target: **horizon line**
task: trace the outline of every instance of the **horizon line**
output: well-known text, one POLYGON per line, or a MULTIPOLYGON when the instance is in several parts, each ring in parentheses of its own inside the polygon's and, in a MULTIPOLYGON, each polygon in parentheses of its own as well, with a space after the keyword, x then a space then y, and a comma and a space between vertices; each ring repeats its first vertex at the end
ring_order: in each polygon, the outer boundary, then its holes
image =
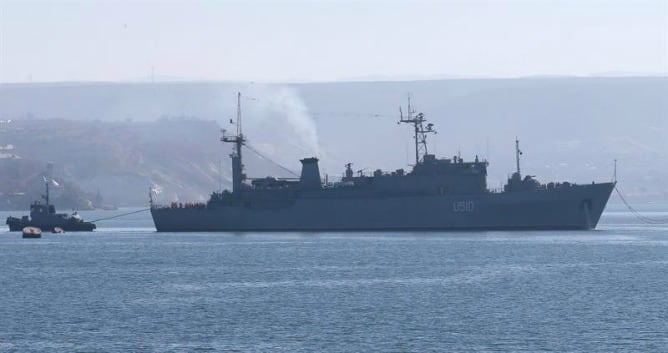
POLYGON ((495 76, 441 75, 426 76, 422 75, 396 75, 392 76, 374 75, 328 80, 310 80, 306 79, 282 80, 225 79, 185 78, 162 76, 157 79, 149 77, 135 79, 113 80, 82 80, 60 81, 18 81, 0 82, 0 85, 47 85, 90 84, 159 84, 182 83, 220 83, 243 84, 308 84, 341 83, 409 82, 430 81, 469 80, 505 80, 528 79, 565 79, 572 78, 576 79, 623 78, 668 78, 668 73, 596 73, 584 75, 550 74, 543 74, 516 76, 495 76))

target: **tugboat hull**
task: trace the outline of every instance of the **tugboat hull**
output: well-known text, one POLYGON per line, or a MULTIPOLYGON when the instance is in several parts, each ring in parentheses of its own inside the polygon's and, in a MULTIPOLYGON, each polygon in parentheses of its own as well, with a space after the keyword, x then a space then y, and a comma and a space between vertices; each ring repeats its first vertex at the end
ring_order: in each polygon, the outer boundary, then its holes
POLYGON ((10 231, 22 231, 23 228, 28 227, 36 227, 45 230, 52 231, 56 228, 59 228, 63 231, 92 231, 97 228, 95 224, 88 222, 78 221, 70 219, 55 220, 52 222, 39 222, 26 219, 27 218, 8 217, 6 221, 10 231))

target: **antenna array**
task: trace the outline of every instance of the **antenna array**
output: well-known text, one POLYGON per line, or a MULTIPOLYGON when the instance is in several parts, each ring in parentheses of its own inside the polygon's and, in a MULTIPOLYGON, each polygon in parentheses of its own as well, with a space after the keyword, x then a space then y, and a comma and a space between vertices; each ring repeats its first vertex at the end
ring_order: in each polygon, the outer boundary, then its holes
POLYGON ((401 107, 399 108, 400 114, 400 119, 398 123, 406 123, 414 126, 415 154, 415 160, 416 166, 424 157, 424 155, 428 154, 427 143, 427 134, 432 133, 438 133, 434 130, 432 122, 425 125, 426 119, 423 113, 417 113, 411 105, 410 94, 408 97, 408 107, 407 114, 405 117, 401 107))

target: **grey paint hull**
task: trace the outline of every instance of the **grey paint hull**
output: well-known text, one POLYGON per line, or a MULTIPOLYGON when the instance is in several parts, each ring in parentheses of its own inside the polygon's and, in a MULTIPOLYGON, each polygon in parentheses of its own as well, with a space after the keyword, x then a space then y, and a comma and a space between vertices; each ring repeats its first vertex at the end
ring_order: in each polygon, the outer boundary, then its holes
POLYGON ((35 227, 45 231, 51 231, 58 227, 66 231, 92 231, 96 229, 96 225, 90 222, 76 221, 64 219, 56 217, 46 219, 41 221, 31 220, 26 221, 21 218, 9 217, 6 221, 10 231, 20 231, 25 227, 35 227))
POLYGON ((381 230, 390 231, 413 230, 483 230, 534 229, 543 230, 592 229, 596 227, 614 186, 611 182, 547 190, 494 193, 467 196, 463 195, 452 196, 448 195, 363 197, 324 198, 306 194, 294 199, 290 204, 279 206, 257 202, 236 206, 221 206, 214 208, 152 208, 151 213, 158 232, 231 231, 368 231, 381 230))

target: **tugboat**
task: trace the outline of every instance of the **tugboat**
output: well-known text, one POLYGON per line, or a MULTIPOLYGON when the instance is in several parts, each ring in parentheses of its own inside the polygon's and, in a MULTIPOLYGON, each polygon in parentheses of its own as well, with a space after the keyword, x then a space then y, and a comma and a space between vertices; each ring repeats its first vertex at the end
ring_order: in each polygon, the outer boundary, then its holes
POLYGON ((21 231, 26 227, 35 227, 43 230, 52 231, 57 228, 61 231, 93 231, 96 227, 95 223, 85 221, 78 215, 76 211, 71 215, 64 213, 56 213, 55 207, 49 201, 49 183, 45 180, 46 193, 43 197, 45 201, 44 205, 39 201, 34 201, 30 206, 30 216, 24 216, 20 218, 9 216, 5 222, 9 227, 10 231, 21 231))

